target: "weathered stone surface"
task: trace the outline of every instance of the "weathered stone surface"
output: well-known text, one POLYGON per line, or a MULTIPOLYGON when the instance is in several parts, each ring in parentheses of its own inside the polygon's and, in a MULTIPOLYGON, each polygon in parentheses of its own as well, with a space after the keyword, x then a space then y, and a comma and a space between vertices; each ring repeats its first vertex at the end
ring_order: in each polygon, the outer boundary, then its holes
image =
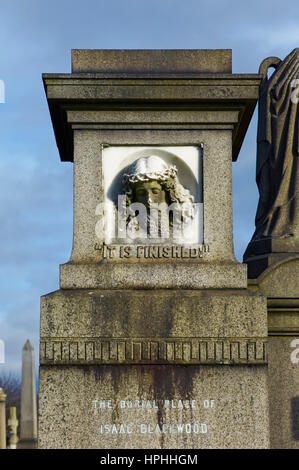
POLYGON ((299 335, 298 300, 298 298, 294 297, 278 298, 280 297, 274 298, 267 298, 268 310, 268 329, 271 336, 291 335, 292 336, 299 335))
MULTIPOLYGON (((247 290, 246 267, 235 259, 233 245, 231 159, 236 159, 254 108, 261 79, 261 75, 232 75, 230 67, 230 53, 216 51, 208 64, 209 51, 187 51, 185 59, 173 64, 174 57, 183 57, 186 52, 162 51, 139 53, 129 51, 73 51, 73 73, 69 75, 44 75, 44 82, 61 160, 74 161, 74 236, 71 260, 60 268, 60 291, 42 297, 40 367, 40 416, 39 445, 43 448, 244 448, 268 447, 269 437, 267 385, 267 327, 265 298, 247 290), (163 186, 171 170, 180 177, 189 174, 184 166, 189 157, 189 169, 195 181, 195 190, 186 179, 181 182, 179 205, 194 198, 201 205, 200 234, 196 239, 196 257, 178 255, 180 248, 177 244, 169 257, 157 256, 139 258, 137 252, 128 257, 106 255, 119 246, 107 247, 105 219, 98 210, 112 187, 113 198, 125 188, 116 191, 112 183, 127 168, 138 168, 130 177, 148 178, 148 171, 142 172, 129 152, 123 158, 121 151, 125 146, 160 158, 159 196, 168 206, 179 186, 174 176, 163 186), (159 406, 120 409, 120 400, 148 401, 159 406), (197 403, 197 407, 163 409, 163 401, 182 400, 197 403), (97 411, 94 400, 112 400, 114 408, 97 411), (184 428, 181 434, 166 432, 170 423, 184 428), (195 58, 204 57, 200 64, 195 58)), ((126 200, 138 200, 143 196, 127 189, 126 200)), ((138 163, 145 156, 138 153, 138 163)))
MULTIPOLYGON (((272 336, 269 339, 269 399, 270 421, 270 447, 276 449, 299 449, 299 374, 298 370, 299 366, 299 306, 297 303, 297 312, 296 316, 297 330, 297 336, 286 335, 272 336)), ((289 320, 284 322, 289 326, 289 320)))
POLYGON ((254 367, 242 366, 237 367, 225 366, 144 366, 63 367, 42 367, 40 378, 40 399, 43 404, 40 415, 40 432, 39 448, 78 448, 123 449, 134 448, 149 449, 255 448, 268 448, 268 410, 265 366, 254 367), (122 400, 147 400, 158 408, 131 409, 119 407, 122 400), (195 402, 195 408, 184 409, 171 407, 172 399, 177 406, 179 400, 195 402), (111 400, 111 408, 95 409, 95 400, 111 400), (173 429, 177 430, 177 424, 184 432, 170 432, 170 424, 174 425, 173 429), (164 406, 165 399, 171 402, 166 410, 164 406), (110 431, 106 435, 105 423, 110 431))
MULTIPOLYGON (((259 291, 269 298, 298 298, 299 294, 298 282, 299 276, 299 254, 294 256, 287 254, 282 254, 277 256, 273 255, 267 256, 267 267, 258 278, 249 280, 249 286, 257 286, 257 290, 259 291)), ((265 258, 261 258, 261 265, 264 259, 265 258)))
POLYGON ((229 290, 157 290, 153 291, 77 290, 60 290, 42 298, 40 398, 41 402, 39 446, 43 448, 241 448, 268 447, 266 374, 267 354, 267 324, 265 314, 265 298, 243 289, 229 290), (155 400, 160 408, 120 409, 120 400, 155 400), (174 409, 164 410, 164 400, 195 400, 197 405, 193 410, 174 409), (112 409, 95 410, 93 400, 113 400, 112 409), (167 433, 168 425, 177 423, 186 430, 182 433, 167 433), (111 433, 113 423, 119 431, 121 424, 133 434, 111 433), (204 400, 214 400, 213 408, 204 408, 204 400), (207 425, 207 433, 198 432, 202 423, 207 425), (110 433, 106 434, 101 424, 110 426, 110 433), (155 431, 157 424, 166 432, 155 431))
POLYGON ((62 290, 42 297, 41 344, 40 359, 42 364, 69 363, 182 363, 188 364, 197 363, 244 363, 261 364, 267 361, 266 349, 267 327, 265 312, 265 300, 263 296, 236 289, 237 290, 179 290, 134 291, 98 290, 62 290))
POLYGON ((262 238, 258 240, 252 241, 250 244, 250 251, 247 255, 247 249, 244 255, 244 259, 246 259, 248 264, 250 261, 249 256, 258 256, 267 254, 272 253, 282 253, 280 254, 289 253, 299 253, 299 239, 291 237, 281 238, 272 238, 268 237, 266 238, 262 238))
POLYGON ((121 110, 117 110, 105 111, 104 110, 92 111, 72 110, 68 111, 67 116, 68 122, 74 125, 85 124, 109 124, 109 126, 118 124, 124 126, 125 123, 133 125, 141 124, 143 125, 159 125, 164 124, 169 127, 171 124, 176 125, 204 124, 205 126, 226 125, 238 122, 238 111, 222 111, 220 114, 219 111, 193 110, 183 110, 179 111, 163 110, 149 110, 145 111, 137 110, 121 110))
POLYGON ((169 73, 173 74, 184 73, 208 72, 221 73, 231 73, 232 69, 231 49, 195 50, 126 50, 78 50, 76 49, 72 51, 72 72, 121 73, 134 73, 138 75, 146 73, 154 74, 161 73, 169 73))
POLYGON ((250 288, 267 296, 268 312, 269 347, 269 368, 268 376, 269 390, 270 448, 299 448, 298 420, 299 361, 299 286, 298 282, 299 274, 299 260, 297 256, 290 253, 280 254, 268 255, 269 265, 257 279, 249 279, 250 288))
POLYGON ((299 145, 298 123, 299 111, 295 88, 299 67, 299 49, 295 49, 282 61, 276 58, 267 58, 260 67, 264 70, 264 79, 261 85, 259 95, 259 108, 257 160, 257 173, 256 177, 260 195, 255 222, 256 230, 244 254, 244 261, 249 264, 249 278, 256 278, 269 266, 279 262, 281 258, 287 258, 290 253, 299 254, 299 174, 298 167, 299 145), (274 66, 276 70, 268 80, 267 75, 267 66, 274 66), (275 258, 272 253, 281 254, 275 258))
MULTIPOLYGON (((196 76, 192 72, 183 76, 171 74, 168 78, 159 79, 155 74, 143 79, 139 78, 125 77, 121 74, 117 77, 106 77, 88 73, 78 73, 76 74, 44 74, 43 78, 54 128, 57 143, 62 161, 73 161, 73 152, 74 148, 71 122, 67 122, 65 112, 72 111, 74 100, 80 104, 81 112, 90 110, 107 111, 109 116, 112 110, 118 118, 121 129, 129 129, 126 119, 121 117, 120 111, 140 111, 144 112, 161 111, 173 111, 175 101, 175 111, 205 111, 210 110, 238 112, 240 121, 233 125, 232 159, 236 160, 257 101, 261 75, 253 74, 215 74, 202 73, 196 76), (65 106, 68 99, 70 104, 65 106)), ((173 119, 166 123, 168 127, 158 121, 151 124, 151 130, 164 128, 167 137, 167 130, 174 125, 173 119)), ((155 133, 149 132, 149 143, 155 145, 155 133)), ((182 125, 180 114, 178 114, 178 122, 175 129, 180 130, 182 125)), ((138 130, 144 123, 136 121, 133 128, 138 130)), ((170 135, 166 144, 175 143, 170 135)), ((184 129, 191 130, 194 124, 190 123, 184 129)), ((217 118, 217 128, 222 125, 217 118)), ((182 144, 189 143, 189 139, 185 140, 182 144)), ((159 139, 158 146, 164 141, 159 139)), ((131 136, 129 144, 133 143, 131 136)), ((135 131, 135 138, 139 136, 135 131)), ((206 125, 210 124, 209 120, 206 125)))
POLYGON ((256 218, 256 230, 253 236, 253 240, 259 240, 265 237, 274 238, 282 238, 285 245, 289 240, 293 246, 294 239, 299 246, 299 183, 298 160, 299 152, 298 109, 298 102, 296 98, 295 83, 299 70, 299 49, 295 49, 282 61, 275 65, 276 70, 269 79, 265 78, 261 85, 259 97, 259 109, 257 167, 257 182, 260 194, 260 198, 256 218))
POLYGON ((223 289, 244 288, 247 282, 246 277, 246 266, 235 263, 198 263, 190 261, 187 263, 182 261, 176 264, 162 260, 161 262, 151 263, 122 263, 118 262, 110 263, 104 262, 96 264, 78 263, 74 263, 70 262, 60 266, 60 284, 63 289, 68 289, 85 288, 92 289, 96 288, 119 289, 131 288, 142 289, 146 288, 151 289, 157 287, 164 289, 180 288, 185 289, 216 288, 223 289))
POLYGON ((231 130, 211 130, 193 132, 179 131, 175 135, 168 132, 163 134, 151 131, 119 131, 79 130, 74 131, 75 152, 74 157, 74 237, 71 261, 82 265, 69 264, 61 267, 61 286, 65 288, 78 287, 120 287, 125 279, 132 286, 143 285, 165 287, 188 287, 188 281, 191 287, 246 287, 246 268, 235 262, 233 250, 232 223, 231 164, 231 130), (144 274, 148 271, 141 271, 138 261, 134 267, 130 261, 127 266, 124 261, 121 266, 112 263, 108 266, 91 265, 90 261, 97 263, 101 260, 95 246, 99 241, 96 235, 95 228, 99 218, 95 210, 104 199, 102 152, 101 145, 105 142, 114 145, 145 145, 151 142, 153 146, 159 138, 160 145, 167 145, 170 141, 177 146, 189 142, 193 145, 203 144, 203 157, 204 215, 204 243, 210 246, 206 259, 213 261, 229 261, 223 268, 224 275, 218 275, 219 267, 208 265, 203 269, 200 260, 192 267, 180 266, 176 263, 176 273, 172 273, 173 267, 167 263, 147 269, 154 269, 151 275, 144 274), (198 277, 195 270, 206 271, 207 275, 202 272, 198 277), (83 263, 87 260, 88 264, 88 274, 83 263), (211 279, 212 284, 206 283, 207 276, 211 279), (153 275, 155 269, 159 270, 157 276, 153 275))
POLYGON ((256 292, 261 292, 267 297, 269 330, 269 391, 271 448, 298 448, 299 400, 298 396, 299 372, 297 355, 299 351, 299 205, 298 156, 299 152, 298 139, 298 103, 295 86, 299 68, 299 49, 295 49, 282 61, 276 57, 267 58, 261 63, 260 71, 264 77, 260 88, 259 99, 259 111, 257 161, 257 181, 260 197, 256 218, 256 230, 244 254, 244 260, 248 266, 249 287, 256 292), (267 79, 267 70, 271 65, 277 70, 267 79))

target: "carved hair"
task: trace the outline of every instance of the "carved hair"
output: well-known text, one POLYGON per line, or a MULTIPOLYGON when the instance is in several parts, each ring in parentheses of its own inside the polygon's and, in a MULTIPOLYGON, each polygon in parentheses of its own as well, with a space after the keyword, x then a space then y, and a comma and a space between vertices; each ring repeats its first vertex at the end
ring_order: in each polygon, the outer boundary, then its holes
POLYGON ((130 206, 134 201, 134 189, 138 183, 142 182, 157 181, 166 193, 168 197, 169 204, 178 204, 180 207, 180 217, 183 222, 187 222, 194 217, 194 197, 190 194, 189 190, 185 189, 179 182, 177 176, 178 170, 174 165, 167 167, 166 163, 158 156, 153 155, 148 157, 142 157, 133 164, 131 168, 133 171, 132 173, 123 175, 123 189, 126 196, 126 207, 130 206))

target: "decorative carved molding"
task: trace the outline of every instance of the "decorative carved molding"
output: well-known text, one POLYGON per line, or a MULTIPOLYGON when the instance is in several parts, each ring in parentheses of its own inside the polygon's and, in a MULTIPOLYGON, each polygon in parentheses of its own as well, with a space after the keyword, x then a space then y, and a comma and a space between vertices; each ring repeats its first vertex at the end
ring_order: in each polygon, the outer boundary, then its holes
POLYGON ((40 365, 76 365, 150 364, 183 364, 187 365, 202 364, 222 364, 226 365, 241 364, 267 364, 267 338, 134 338, 41 338, 40 355, 40 365))
POLYGON ((277 57, 268 57, 261 62, 259 69, 259 74, 263 75, 263 79, 266 79, 267 77, 268 68, 273 67, 276 69, 281 62, 281 59, 277 57))

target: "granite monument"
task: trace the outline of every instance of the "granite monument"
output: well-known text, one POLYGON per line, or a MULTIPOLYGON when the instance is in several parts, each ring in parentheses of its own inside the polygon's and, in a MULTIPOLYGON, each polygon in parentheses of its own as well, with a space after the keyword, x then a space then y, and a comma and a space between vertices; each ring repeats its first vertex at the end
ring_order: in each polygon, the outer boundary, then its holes
POLYGON ((39 448, 147 449, 264 448, 269 447, 269 421, 267 371, 267 349, 268 337, 266 296, 247 288, 247 266, 235 260, 232 227, 232 161, 236 160, 257 101, 262 74, 232 74, 230 50, 73 50, 72 55, 72 74, 44 74, 43 80, 61 160, 74 162, 74 231, 72 255, 68 262, 60 266, 60 290, 42 297, 41 316, 39 413, 39 448))

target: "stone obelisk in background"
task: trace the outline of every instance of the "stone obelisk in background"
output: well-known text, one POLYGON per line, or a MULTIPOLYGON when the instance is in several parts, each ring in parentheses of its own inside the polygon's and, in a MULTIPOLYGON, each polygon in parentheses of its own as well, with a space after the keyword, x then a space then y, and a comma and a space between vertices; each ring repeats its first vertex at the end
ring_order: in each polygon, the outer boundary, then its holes
POLYGON ((23 348, 22 357, 22 379, 21 402, 20 438, 18 448, 37 448, 37 413, 36 390, 36 383, 34 359, 34 350, 29 340, 28 339, 23 348))
POLYGON ((6 417, 5 408, 6 394, 4 393, 2 388, 0 388, 0 449, 6 449, 6 417))

